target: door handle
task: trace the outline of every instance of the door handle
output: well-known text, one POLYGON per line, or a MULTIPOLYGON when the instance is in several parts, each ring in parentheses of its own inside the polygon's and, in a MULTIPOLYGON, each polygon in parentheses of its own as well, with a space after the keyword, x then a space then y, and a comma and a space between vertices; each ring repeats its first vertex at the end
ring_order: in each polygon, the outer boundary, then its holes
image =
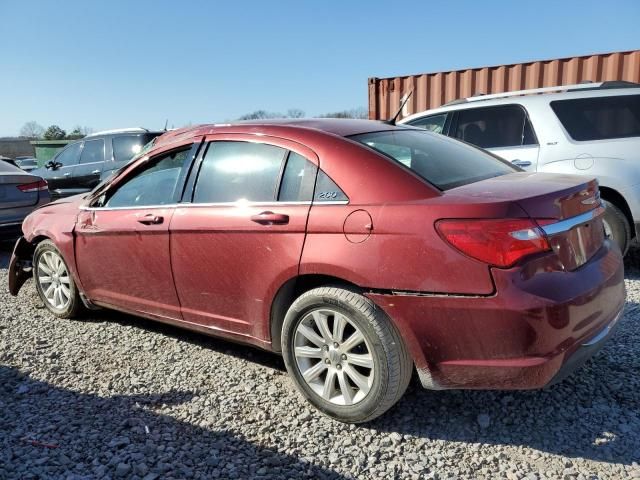
POLYGON ((266 211, 250 217, 252 221, 258 223, 262 225, 271 225, 288 224, 289 220, 289 216, 284 214, 280 214, 269 211, 266 211))
POLYGON ((138 219, 137 221, 142 224, 147 225, 151 225, 162 224, 164 220, 162 216, 157 216, 152 214, 148 214, 143 217, 138 219))
POLYGON ((524 167, 531 166, 532 162, 530 161, 516 159, 512 161, 512 165, 513 164, 520 167, 524 167))
POLYGON ((101 171, 97 169, 95 170, 94 170, 90 173, 93 174, 100 174, 101 172, 101 171))
POLYGON ((62 175, 66 176, 64 177, 69 176, 71 175, 71 172, 67 172, 62 175))

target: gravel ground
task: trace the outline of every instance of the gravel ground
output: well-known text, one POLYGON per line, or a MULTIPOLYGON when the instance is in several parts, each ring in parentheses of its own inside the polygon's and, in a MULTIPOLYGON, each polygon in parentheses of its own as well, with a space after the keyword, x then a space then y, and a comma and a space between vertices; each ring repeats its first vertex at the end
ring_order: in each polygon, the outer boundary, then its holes
POLYGON ((389 413, 365 426, 348 426, 331 420, 310 409, 294 389, 285 372, 282 360, 274 355, 116 313, 98 312, 85 321, 58 320, 47 313, 37 298, 31 281, 17 299, 6 294, 6 253, 0 255, 0 478, 135 478, 342 478, 607 479, 640 478, 640 327, 640 249, 627 264, 628 307, 617 335, 593 360, 565 382, 543 391, 520 392, 426 391, 413 384, 401 402, 389 413))

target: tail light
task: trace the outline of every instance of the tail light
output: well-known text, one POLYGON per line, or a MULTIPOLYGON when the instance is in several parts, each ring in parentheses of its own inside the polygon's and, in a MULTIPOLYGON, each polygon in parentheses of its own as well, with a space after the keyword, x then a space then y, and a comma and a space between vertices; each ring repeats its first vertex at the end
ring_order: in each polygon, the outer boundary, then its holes
MULTIPOLYGON (((436 223, 436 229, 444 239, 454 247, 466 255, 494 266, 503 267, 509 267, 525 256, 551 250, 549 243, 544 233, 536 222, 530 219, 505 219, 459 220, 441 220, 436 223)), ((541 224, 548 223, 541 220, 541 224)))
POLYGON ((48 188, 47 183, 44 179, 36 182, 18 185, 17 184, 17 188, 21 191, 26 193, 29 192, 45 191, 48 188))

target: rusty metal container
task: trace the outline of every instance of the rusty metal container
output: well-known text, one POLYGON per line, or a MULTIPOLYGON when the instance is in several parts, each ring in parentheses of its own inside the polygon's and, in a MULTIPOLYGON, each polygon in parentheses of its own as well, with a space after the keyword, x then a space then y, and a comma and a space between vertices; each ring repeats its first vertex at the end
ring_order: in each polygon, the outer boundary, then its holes
POLYGON ((627 51, 504 65, 386 78, 369 78, 369 119, 388 119, 398 110, 402 98, 409 92, 413 92, 400 118, 418 112, 438 107, 450 101, 475 95, 481 93, 486 94, 499 93, 516 90, 556 86, 591 81, 596 82, 614 80, 622 80, 640 83, 640 50, 627 51))

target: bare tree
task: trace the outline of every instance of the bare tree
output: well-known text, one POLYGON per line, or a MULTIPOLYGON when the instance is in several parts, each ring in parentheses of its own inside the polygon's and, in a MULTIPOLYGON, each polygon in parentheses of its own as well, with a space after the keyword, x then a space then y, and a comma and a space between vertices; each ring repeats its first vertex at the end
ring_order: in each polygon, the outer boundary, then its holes
POLYGON ((288 110, 286 116, 289 118, 304 118, 305 116, 305 112, 300 109, 294 108, 288 110))
POLYGON ((23 125, 20 131, 20 136, 23 137, 35 139, 41 138, 44 133, 44 129, 41 125, 34 121, 29 121, 23 125))
POLYGON ((354 109, 328 113, 321 115, 320 114, 320 118, 345 118, 364 119, 368 119, 368 113, 367 109, 363 107, 354 108, 354 109))

